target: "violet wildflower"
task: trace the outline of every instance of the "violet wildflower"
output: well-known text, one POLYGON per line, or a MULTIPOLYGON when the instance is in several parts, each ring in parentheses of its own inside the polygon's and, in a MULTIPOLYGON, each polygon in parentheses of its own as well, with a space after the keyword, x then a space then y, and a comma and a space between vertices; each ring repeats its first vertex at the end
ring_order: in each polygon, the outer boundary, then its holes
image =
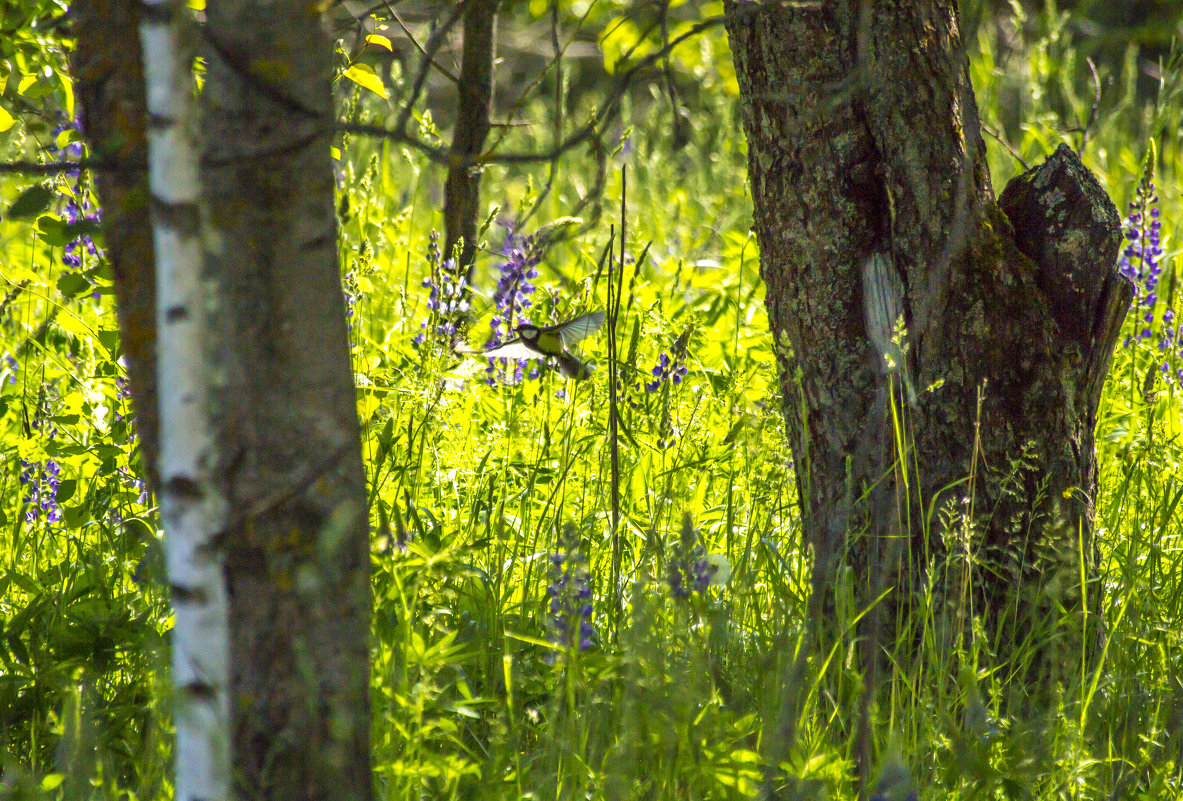
POLYGON ((146 484, 142 479, 128 469, 118 467, 117 472, 124 491, 118 496, 119 502, 110 507, 108 516, 110 521, 115 524, 121 523, 124 519, 123 510, 127 506, 126 497, 132 492, 136 493, 135 505, 142 507, 148 506, 150 498, 146 484))
MULTIPOLYGON (((68 173, 74 179, 70 189, 69 197, 64 206, 64 221, 68 224, 91 223, 81 228, 85 231, 97 227, 101 217, 99 208, 91 203, 89 188, 83 175, 77 170, 68 173)), ((54 130, 53 142, 46 149, 55 157, 66 161, 79 159, 84 155, 79 123, 75 121, 66 124, 60 124, 54 130)), ((64 246, 62 259, 64 264, 72 270, 82 270, 86 256, 98 259, 104 255, 89 233, 82 233, 64 246)), ((94 292, 95 300, 99 293, 94 292)))
MULTIPOLYGON (((541 262, 543 248, 535 235, 518 235, 508 225, 506 238, 501 250, 503 260, 498 266, 498 281, 493 296, 495 312, 490 321, 490 334, 485 347, 496 347, 514 338, 516 326, 529 322, 526 315, 533 305, 534 281, 538 275, 537 267, 541 262)), ((521 382, 527 362, 522 360, 514 361, 512 374, 506 375, 510 360, 490 358, 485 382, 492 386, 496 385, 499 376, 504 384, 517 384, 521 382)), ((540 372, 535 368, 530 371, 529 378, 537 378, 540 372)))
MULTIPOLYGON (((1155 151, 1152 146, 1146 160, 1144 172, 1136 190, 1134 200, 1129 203, 1130 212, 1123 227, 1126 244, 1121 253, 1118 264, 1119 271, 1135 285, 1135 318, 1140 320, 1141 327, 1137 340, 1152 339, 1159 277, 1162 271, 1161 218, 1154 181, 1155 151)), ((1125 346, 1130 346, 1135 339, 1126 339, 1125 346)))
POLYGON ((670 353, 662 352, 659 356, 658 362, 651 372, 655 379, 645 384, 646 391, 651 394, 657 392, 666 381, 678 386, 688 373, 688 369, 681 359, 671 358, 670 353))
POLYGON ((19 371, 19 363, 15 357, 10 353, 6 353, 4 357, 4 367, 3 374, 7 374, 7 383, 11 385, 15 384, 17 380, 17 374, 19 371))
POLYGON ((689 372, 685 364, 688 343, 693 331, 693 326, 688 326, 671 345, 669 351, 660 353, 657 363, 652 370, 653 381, 646 383, 645 388, 648 393, 652 394, 658 391, 667 382, 678 386, 689 372))
POLYGON ((551 554, 549 571, 550 583, 547 589, 549 617, 548 621, 552 642, 566 650, 586 651, 595 644, 595 632, 592 622, 593 609, 589 566, 582 554, 578 532, 572 524, 567 523, 559 539, 559 550, 551 554))
POLYGON ((673 597, 677 600, 688 600, 693 593, 704 594, 711 582, 711 565, 700 542, 690 514, 685 513, 680 539, 674 543, 667 567, 667 580, 673 597))
POLYGON ((726 584, 731 577, 732 567, 726 556, 718 553, 706 553, 690 516, 686 513, 680 538, 673 544, 667 566, 667 580, 674 600, 686 601, 694 594, 705 596, 710 586, 726 584))
POLYGON ((1159 282, 1163 269, 1162 221, 1154 178, 1156 151, 1152 143, 1146 158, 1145 168, 1124 226, 1125 245, 1121 252, 1118 264, 1119 271, 1135 285, 1135 297, 1133 315, 1139 330, 1136 336, 1127 337, 1125 347, 1157 338, 1158 353, 1155 359, 1159 371, 1167 382, 1183 386, 1183 343, 1173 307, 1173 283, 1156 327, 1156 314, 1159 298, 1159 282))
POLYGON ((47 523, 58 523, 62 516, 61 507, 57 500, 57 494, 60 483, 60 468, 54 460, 50 459, 44 462, 30 461, 21 459, 22 471, 20 475, 20 483, 25 486, 25 494, 23 500, 26 505, 25 520, 31 524, 36 523, 44 513, 47 523))
POLYGON ((430 269, 430 275, 424 278, 422 284, 430 293, 425 305, 429 312, 428 319, 420 323, 421 332, 411 340, 416 346, 421 345, 430 338, 433 343, 450 347, 455 344, 459 330, 470 307, 467 279, 454 259, 442 260, 438 244, 439 232, 433 231, 430 235, 426 258, 430 269))

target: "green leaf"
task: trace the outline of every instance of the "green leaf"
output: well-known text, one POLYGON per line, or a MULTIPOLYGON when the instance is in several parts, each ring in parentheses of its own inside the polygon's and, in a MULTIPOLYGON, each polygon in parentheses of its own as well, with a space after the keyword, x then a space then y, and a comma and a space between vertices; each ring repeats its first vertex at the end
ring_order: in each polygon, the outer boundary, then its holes
POLYGON ((47 208, 56 196, 55 192, 43 185, 36 185, 24 190, 16 199, 10 207, 6 216, 10 219, 30 219, 37 216, 47 208))
POLYGON ((64 309, 62 313, 56 319, 56 323, 60 328, 81 338, 86 338, 94 334, 93 330, 81 317, 64 309))
POLYGON ((66 502, 73 497, 77 487, 77 481, 74 479, 67 479, 60 482, 56 495, 56 499, 59 504, 66 502))
POLYGON ((384 99, 388 97, 385 86, 371 66, 364 64, 355 64, 344 72, 345 77, 380 96, 384 99))
POLYGON ((9 130, 15 124, 16 120, 7 110, 0 106, 0 133, 9 130))
POLYGON ((44 241, 54 247, 61 247, 80 237, 87 236, 94 236, 100 233, 101 229, 98 223, 88 220, 81 220, 69 223, 50 215, 44 215, 38 219, 37 225, 44 241))
POLYGON ((91 450, 101 459, 115 459, 122 455, 123 451, 119 447, 110 445, 99 444, 94 446, 91 450))
POLYGON ((67 297, 72 298, 91 288, 91 283, 83 275, 75 273, 69 273, 61 276, 57 282, 57 287, 60 292, 67 297))
POLYGON ((61 247, 69 243, 67 227, 68 225, 65 221, 51 215, 43 215, 37 219, 37 228, 42 235, 42 239, 48 244, 54 247, 61 247))
POLYGON ((62 506, 62 515, 63 521, 68 528, 79 528, 88 519, 89 513, 88 507, 83 504, 75 506, 62 506))
POLYGON ((392 45, 390 40, 388 37, 378 34, 373 34, 366 36, 365 43, 381 47, 392 53, 392 45))
POLYGON ((63 99, 63 105, 65 106, 66 116, 70 119, 74 119, 75 113, 75 98, 72 81, 68 74, 65 70, 58 70, 56 73, 62 87, 63 99))
POLYGON ((100 329, 98 332, 98 338, 103 347, 113 353, 118 349, 120 332, 116 329, 100 329))

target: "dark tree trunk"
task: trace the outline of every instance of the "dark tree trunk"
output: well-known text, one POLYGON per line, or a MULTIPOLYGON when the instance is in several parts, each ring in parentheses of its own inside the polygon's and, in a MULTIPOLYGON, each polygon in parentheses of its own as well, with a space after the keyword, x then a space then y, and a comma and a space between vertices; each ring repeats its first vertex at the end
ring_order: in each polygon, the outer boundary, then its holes
POLYGON ((458 265, 470 275, 477 248, 477 225, 479 212, 481 167, 472 165, 471 160, 482 152, 490 127, 497 15, 502 0, 467 0, 463 25, 463 47, 458 89, 457 117, 451 149, 453 163, 446 177, 444 209, 445 235, 444 258, 450 258, 457 243, 463 241, 458 265))
POLYGON ((109 167, 95 172, 95 187, 102 205, 106 252, 113 271, 123 357, 127 367, 132 402, 149 488, 158 492, 158 421, 156 381, 155 266, 148 198, 145 88, 139 42, 140 3, 136 0, 81 0, 70 7, 76 44, 71 53, 71 67, 80 104, 82 128, 94 157, 111 163, 109 167))
POLYGON ((219 360, 224 385, 214 408, 233 518, 225 537, 230 624, 232 748, 237 796, 252 799, 369 799, 371 795, 367 641, 370 625, 369 557, 365 485, 337 247, 333 173, 330 157, 332 50, 317 18, 301 0, 264 4, 244 0, 208 4, 204 36, 207 71, 202 95, 204 156, 202 173, 206 263, 218 303, 211 316, 221 335, 219 360))
POLYGON ((841 564, 850 565, 862 603, 894 586, 894 606, 905 602, 924 567, 950 557, 942 510, 974 522, 974 546, 993 567, 972 577, 978 607, 1026 625, 1061 606, 1082 612, 1079 553, 1092 576, 1092 501, 1097 486, 1093 434, 1100 389, 1133 288, 1114 269, 1120 227, 1116 209, 1073 152, 1063 146, 1044 165, 1012 181, 999 204, 994 200, 954 2, 947 0, 892 2, 749 3, 730 0, 727 25, 739 78, 757 232, 772 332, 776 340, 787 426, 795 458, 806 535, 815 552, 814 611, 828 607, 841 564), (902 445, 893 438, 892 398, 908 433, 902 445), (891 341, 896 320, 904 324, 903 350, 891 341))

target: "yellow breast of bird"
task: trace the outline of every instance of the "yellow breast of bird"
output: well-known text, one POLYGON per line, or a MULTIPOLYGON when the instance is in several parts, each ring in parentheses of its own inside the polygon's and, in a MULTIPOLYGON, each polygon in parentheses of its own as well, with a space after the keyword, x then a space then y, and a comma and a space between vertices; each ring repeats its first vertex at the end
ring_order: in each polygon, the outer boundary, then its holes
POLYGON ((562 340, 560 336, 557 332, 542 332, 538 337, 534 344, 536 348, 547 353, 556 354, 563 350, 562 340))

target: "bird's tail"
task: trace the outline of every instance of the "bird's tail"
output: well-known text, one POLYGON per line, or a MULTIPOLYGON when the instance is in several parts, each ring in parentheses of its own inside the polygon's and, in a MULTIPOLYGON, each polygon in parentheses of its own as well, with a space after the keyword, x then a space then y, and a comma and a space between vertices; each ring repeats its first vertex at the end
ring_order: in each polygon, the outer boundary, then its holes
POLYGON ((592 373, 592 366, 588 363, 565 351, 563 351, 556 356, 560 368, 567 377, 577 380, 582 380, 588 378, 592 373))

